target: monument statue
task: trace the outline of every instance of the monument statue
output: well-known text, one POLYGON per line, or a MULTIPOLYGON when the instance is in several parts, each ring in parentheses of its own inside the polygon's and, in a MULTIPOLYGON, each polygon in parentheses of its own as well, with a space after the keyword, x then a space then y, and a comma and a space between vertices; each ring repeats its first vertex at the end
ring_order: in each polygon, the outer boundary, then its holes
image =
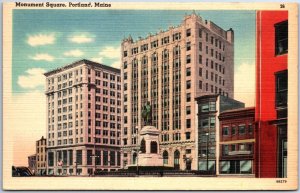
POLYGON ((147 103, 143 108, 142 112, 142 116, 144 120, 144 125, 151 125, 152 123, 152 110, 149 100, 147 103))

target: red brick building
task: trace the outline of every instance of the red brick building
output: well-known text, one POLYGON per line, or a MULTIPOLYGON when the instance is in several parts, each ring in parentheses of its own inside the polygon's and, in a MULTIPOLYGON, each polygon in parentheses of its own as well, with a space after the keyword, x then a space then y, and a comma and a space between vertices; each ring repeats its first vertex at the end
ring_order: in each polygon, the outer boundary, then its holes
POLYGON ((257 160, 256 177, 268 177, 272 178, 277 177, 286 177, 287 143, 287 83, 288 77, 287 68, 288 46, 288 11, 257 11, 256 24, 256 80, 256 104, 255 119, 257 123, 258 130, 257 137, 257 160))
POLYGON ((220 168, 219 170, 221 175, 224 174, 254 174, 255 172, 255 121, 255 107, 247 107, 249 108, 244 108, 224 111, 220 113, 219 117, 220 125, 220 143, 220 165, 219 163, 220 168))

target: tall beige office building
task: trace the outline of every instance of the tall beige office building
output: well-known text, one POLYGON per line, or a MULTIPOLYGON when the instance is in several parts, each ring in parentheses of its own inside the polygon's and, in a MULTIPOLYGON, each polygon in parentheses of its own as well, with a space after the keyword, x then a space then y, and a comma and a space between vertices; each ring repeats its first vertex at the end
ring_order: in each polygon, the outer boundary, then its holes
POLYGON ((64 175, 84 175, 91 174, 96 170, 103 170, 110 171, 120 168, 121 122, 121 94, 122 90, 121 83, 120 70, 87 60, 81 60, 76 62, 45 73, 46 79, 47 111, 47 134, 48 138, 47 143, 47 174, 64 175))
POLYGON ((134 41, 130 36, 122 41, 122 67, 121 72, 124 83, 124 102, 123 104, 124 128, 122 132, 122 167, 135 164, 138 157, 139 132, 144 125, 141 115, 142 109, 149 100, 152 107, 152 124, 161 132, 160 137, 160 152, 164 160, 164 165, 172 166, 179 169, 194 170, 198 170, 198 149, 197 145, 198 129, 195 98, 207 94, 219 94, 233 98, 234 86, 234 80, 233 76, 234 70, 233 50, 234 42, 234 33, 232 29, 224 30, 212 22, 203 19, 199 16, 193 13, 184 17, 182 23, 176 27, 171 27, 166 31, 161 31, 153 35, 134 41))

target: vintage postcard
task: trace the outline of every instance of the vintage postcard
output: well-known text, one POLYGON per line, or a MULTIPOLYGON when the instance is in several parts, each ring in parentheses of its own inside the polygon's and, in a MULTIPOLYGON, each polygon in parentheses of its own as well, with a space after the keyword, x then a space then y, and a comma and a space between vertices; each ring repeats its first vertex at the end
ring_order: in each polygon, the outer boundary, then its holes
POLYGON ((298 5, 294 3, 177 3, 73 2, 20 2, 3 3, 3 189, 8 190, 293 190, 298 189, 298 11, 298 5))

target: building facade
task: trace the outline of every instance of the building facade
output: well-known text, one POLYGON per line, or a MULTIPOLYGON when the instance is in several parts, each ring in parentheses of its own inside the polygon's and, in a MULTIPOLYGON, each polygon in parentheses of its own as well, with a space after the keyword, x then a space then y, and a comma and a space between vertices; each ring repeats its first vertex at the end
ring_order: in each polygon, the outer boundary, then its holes
POLYGON ((251 107, 245 108, 225 111, 220 113, 219 117, 220 125, 219 129, 220 137, 220 155, 219 172, 220 174, 239 175, 255 175, 255 131, 256 133, 255 124, 255 108, 251 107))
POLYGON ((47 134, 48 138, 47 143, 47 155, 48 165, 47 174, 62 175, 88 175, 100 170, 117 170, 120 166, 121 112, 121 98, 122 88, 121 83, 120 70, 87 60, 81 60, 45 73, 46 79, 47 113, 47 134))
POLYGON ((273 178, 278 177, 286 177, 287 171, 287 134, 288 130, 287 125, 287 116, 288 71, 287 67, 288 51, 288 11, 257 11, 256 20, 256 46, 257 50, 256 71, 256 109, 255 118, 257 122, 258 131, 257 136, 257 162, 256 177, 269 177, 273 178))
POLYGON ((35 154, 28 156, 28 168, 33 175, 35 175, 37 167, 36 166, 36 154, 35 154))
POLYGON ((197 157, 196 144, 196 131, 197 125, 194 118, 196 117, 195 106, 195 97, 206 94, 219 93, 226 96, 233 97, 233 81, 234 64, 233 59, 234 33, 232 29, 226 31, 210 21, 204 20, 199 16, 195 14, 184 16, 182 23, 176 27, 171 27, 166 31, 161 31, 158 33, 135 41, 130 37, 123 40, 121 48, 122 52, 122 63, 121 72, 124 85, 124 101, 122 113, 124 128, 122 132, 122 162, 123 168, 136 162, 133 159, 133 153, 139 149, 139 132, 144 125, 141 115, 143 108, 148 101, 151 103, 152 111, 152 125, 156 127, 161 132, 160 137, 160 151, 164 156, 165 163, 178 169, 189 169, 196 170, 198 165, 195 159, 197 157))
POLYGON ((223 111, 240 108, 244 108, 244 103, 235 100, 225 96, 217 94, 211 95, 206 95, 196 98, 197 103, 195 120, 197 121, 197 126, 195 131, 197 132, 196 139, 196 149, 198 153, 196 158, 193 158, 197 161, 198 167, 197 169, 206 173, 219 175, 219 151, 220 153, 219 144, 220 135, 219 130, 220 125, 218 117, 223 111))
POLYGON ((36 141, 36 165, 37 169, 36 171, 36 175, 45 175, 46 173, 47 162, 46 153, 47 140, 42 135, 42 138, 40 140, 36 141))

